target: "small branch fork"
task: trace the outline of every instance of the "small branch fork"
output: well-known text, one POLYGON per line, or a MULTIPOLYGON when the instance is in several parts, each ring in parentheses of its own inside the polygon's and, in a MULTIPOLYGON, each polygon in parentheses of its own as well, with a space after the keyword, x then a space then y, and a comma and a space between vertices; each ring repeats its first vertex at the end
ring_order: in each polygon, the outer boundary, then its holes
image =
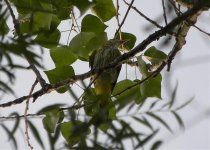
MULTIPOLYGON (((185 43, 185 38, 189 29, 195 22, 193 22, 192 18, 196 19, 204 8, 208 10, 210 6, 207 6, 202 3, 198 2, 195 6, 179 16, 170 22, 164 27, 150 35, 143 41, 130 51, 124 54, 117 58, 111 63, 105 67, 98 69, 93 69, 85 73, 77 75, 75 75, 66 80, 58 82, 58 83, 51 85, 52 84, 47 84, 39 90, 30 95, 21 97, 14 100, 6 103, 0 104, 0 107, 9 107, 13 105, 19 104, 28 99, 29 98, 33 98, 34 102, 37 98, 50 92, 60 88, 66 85, 73 84, 79 80, 83 80, 90 77, 94 74, 100 73, 107 69, 115 67, 121 64, 138 53, 143 51, 149 44, 163 36, 172 31, 172 29, 181 23, 186 25, 181 25, 178 31, 180 35, 181 36, 177 36, 175 45, 173 49, 171 51, 168 56, 168 59, 163 62, 162 63, 154 72, 151 76, 152 78, 156 74, 161 72, 164 67, 168 64, 168 70, 170 70, 170 65, 177 52, 180 50, 185 43)), ((140 84, 144 81, 140 81, 140 83, 138 84, 140 84)))
MULTIPOLYGON (((26 140, 29 148, 32 150, 33 148, 32 144, 30 142, 30 138, 28 130, 29 129, 27 115, 29 108, 29 99, 31 98, 28 98, 26 101, 26 105, 24 114, 25 126, 25 130, 26 128, 25 132, 26 140)), ((34 89, 38 82, 38 80, 37 78, 31 88, 30 93, 29 91, 29 96, 31 95, 34 90, 34 89)))

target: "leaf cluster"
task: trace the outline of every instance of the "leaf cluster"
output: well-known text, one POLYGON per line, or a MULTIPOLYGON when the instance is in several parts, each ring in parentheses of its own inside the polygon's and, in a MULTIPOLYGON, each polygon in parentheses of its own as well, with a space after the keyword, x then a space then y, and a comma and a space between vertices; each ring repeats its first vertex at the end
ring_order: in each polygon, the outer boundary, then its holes
MULTIPOLYGON (((75 101, 74 105, 70 106, 66 104, 56 104, 42 108, 33 116, 42 116, 42 123, 48 137, 51 149, 56 149, 60 136, 63 140, 62 148, 73 149, 126 149, 125 141, 130 141, 133 149, 142 148, 154 138, 163 127, 173 133, 173 129, 161 113, 168 113, 174 117, 180 127, 184 127, 183 121, 178 111, 192 101, 190 100, 178 107, 175 106, 175 98, 178 85, 174 90, 169 101, 163 101, 161 96, 162 90, 162 82, 163 78, 160 72, 156 71, 159 66, 168 59, 168 55, 154 46, 151 46, 143 52, 128 60, 135 63, 137 67, 139 75, 134 79, 123 79, 117 83, 113 91, 112 95, 97 95, 92 87, 92 82, 88 85, 81 80, 84 92, 79 98, 70 85, 66 85, 56 90, 59 93, 69 92, 75 101), (130 124, 128 118, 137 123, 137 128, 130 124), (142 111, 146 104, 148 106, 146 111, 142 111), (125 115, 120 115, 124 110, 125 115), (157 127, 156 123, 161 125, 157 127), (102 138, 107 140, 100 140, 102 138)), ((0 72, 0 76, 4 75, 7 80, 0 78, 0 92, 5 93, 14 93, 10 85, 15 79, 15 75, 13 71, 16 69, 30 69, 34 66, 43 70, 43 65, 41 64, 42 52, 48 52, 54 64, 54 68, 43 71, 46 75, 49 81, 49 85, 52 86, 59 82, 64 81, 75 75, 76 69, 72 66, 76 61, 80 60, 86 63, 93 52, 101 47, 109 38, 106 29, 110 28, 107 24, 111 19, 119 15, 113 1, 111 0, 53 0, 9 0, 17 12, 17 18, 13 18, 13 12, 8 8, 0 9, 0 72), (66 44, 61 44, 62 31, 58 28, 66 20, 70 21, 72 25, 69 30, 69 37, 72 32, 76 35, 71 37, 66 44), (19 65, 14 61, 13 56, 27 60, 29 64, 25 65, 19 65), (14 29, 8 28, 8 16, 13 19, 14 29), (75 9, 79 12, 79 16, 76 16, 75 9)), ((7 116, 16 118, 13 129, 8 128, 4 122, 0 124, 6 133, 16 149, 18 148, 17 139, 15 135, 20 123, 21 116, 16 112, 7 116)), ((123 31, 119 31, 114 38, 121 39, 127 41, 122 48, 122 53, 129 51, 135 46, 137 38, 134 34, 123 31)), ((41 147, 45 150, 46 146, 38 127, 29 119, 27 119, 28 126, 34 137, 41 147)), ((154 143, 150 144, 150 148, 155 150, 162 144, 163 140, 156 140, 154 143)), ((4 5, 0 3, 0 8, 4 5)))

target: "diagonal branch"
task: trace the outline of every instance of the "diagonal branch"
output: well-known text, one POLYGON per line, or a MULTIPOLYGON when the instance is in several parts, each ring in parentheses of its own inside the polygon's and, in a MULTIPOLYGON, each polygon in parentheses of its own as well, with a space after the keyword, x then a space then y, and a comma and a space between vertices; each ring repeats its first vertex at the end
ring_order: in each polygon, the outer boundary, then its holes
MULTIPOLYGON (((143 41, 133 49, 127 53, 125 53, 114 60, 113 62, 106 66, 102 68, 97 69, 93 69, 83 74, 75 75, 66 80, 59 82, 53 85, 47 85, 45 89, 41 89, 33 93, 32 95, 28 96, 24 96, 14 100, 6 103, 0 104, 0 107, 8 107, 12 105, 19 104, 26 100, 27 98, 31 97, 35 100, 39 97, 48 93, 55 90, 65 86, 66 85, 72 84, 78 81, 79 80, 83 80, 90 77, 91 75, 103 72, 103 71, 121 64, 124 61, 132 57, 138 53, 143 51, 149 44, 156 40, 165 35, 169 32, 171 32, 172 29, 191 16, 195 15, 196 14, 204 8, 206 8, 206 6, 201 3, 197 2, 199 3, 194 7, 173 20, 167 25, 161 29, 150 35, 143 41)), ((210 7, 209 5, 208 8, 210 7)))
MULTIPOLYGON (((131 6, 131 8, 135 11, 146 20, 148 21, 158 28, 161 28, 159 29, 164 28, 156 22, 145 15, 138 9, 134 6, 131 6)), ((123 0, 125 4, 129 6, 130 4, 124 0, 123 0)))
POLYGON ((115 33, 115 37, 121 29, 121 28, 123 25, 125 21, 132 6, 134 2, 134 0, 132 0, 131 3, 130 3, 125 15, 120 25, 119 26, 119 27, 115 33))

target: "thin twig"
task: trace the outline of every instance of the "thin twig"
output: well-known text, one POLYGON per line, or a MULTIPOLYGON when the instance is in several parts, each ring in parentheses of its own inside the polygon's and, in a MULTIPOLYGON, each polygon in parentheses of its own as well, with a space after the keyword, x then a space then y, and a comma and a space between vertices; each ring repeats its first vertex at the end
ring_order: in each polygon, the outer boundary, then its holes
MULTIPOLYGON (((173 2, 173 0, 169 0, 169 1, 173 7, 175 11, 178 16, 183 13, 176 7, 174 0, 173 2)), ((199 27, 195 25, 192 26, 201 32, 207 35, 208 36, 210 36, 210 33, 209 33, 205 31, 199 27)))
POLYGON ((72 20, 71 30, 70 28, 67 40, 67 46, 69 43, 69 41, 71 33, 73 29, 74 25, 73 21, 72 20))
POLYGON ((201 32, 207 35, 208 36, 210 36, 210 33, 207 32, 195 25, 192 26, 201 32))
MULTIPOLYGON (((30 139, 28 130, 29 126, 28 127, 27 113, 29 109, 29 99, 31 98, 28 98, 26 101, 26 105, 24 114, 25 126, 25 131, 26 139, 28 146, 31 150, 33 149, 33 147, 30 142, 30 139)), ((38 79, 36 79, 33 85, 32 86, 32 87, 29 93, 29 96, 31 95, 34 89, 38 82, 38 79)))
POLYGON ((115 38, 116 36, 121 29, 123 25, 124 24, 130 10, 135 0, 132 0, 131 3, 130 3, 125 15, 119 27, 115 33, 115 38))
MULTIPOLYGON (((159 24, 148 17, 141 12, 140 10, 133 6, 130 7, 135 11, 141 16, 149 22, 156 26, 157 27, 161 29, 162 27, 163 29, 163 27, 159 25, 159 24)), ((123 0, 125 4, 129 6, 129 2, 128 4, 125 0, 123 0)))
MULTIPOLYGON (((25 117, 25 115, 17 115, 15 116, 1 116, 0 118, 1 122, 6 121, 18 119, 20 119, 25 117)), ((43 115, 45 114, 28 114, 26 115, 28 119, 29 117, 32 118, 39 118, 43 115)))
POLYGON ((21 35, 20 32, 19 24, 15 17, 14 13, 8 0, 4 0, 8 8, 11 15, 14 26, 14 27, 16 31, 17 35, 21 35))
POLYGON ((167 25, 167 18, 166 13, 166 9, 165 5, 164 0, 162 0, 163 13, 164 21, 165 21, 165 25, 167 25))
POLYGON ((81 31, 78 24, 73 10, 72 11, 72 21, 74 21, 76 25, 76 27, 77 27, 79 32, 81 32, 81 31))
POLYGON ((117 117, 121 118, 125 117, 129 117, 133 116, 142 115, 149 113, 155 113, 153 114, 160 113, 170 113, 174 111, 177 111, 172 109, 162 110, 158 109, 156 110, 149 111, 135 112, 136 113, 125 114, 117 116, 117 117))
MULTIPOLYGON (((2 123, 4 120, 11 120, 24 118, 25 120, 25 117, 30 118, 28 117, 33 118, 37 118, 44 117, 45 113, 46 112, 41 112, 37 114, 28 114, 12 116, 1 116, 0 119, 2 123)), ((78 105, 74 105, 69 107, 63 108, 59 108, 60 111, 71 110, 77 110, 84 107, 89 106, 93 105, 91 104, 93 103, 87 103, 89 104, 78 105)))
MULTIPOLYGON (((71 33, 74 28, 74 22, 72 18, 71 29, 70 28, 68 36, 67 41, 67 46, 69 43, 69 41, 71 33)), ((72 13, 73 14, 73 10, 72 13)), ((73 15, 72 16, 73 19, 73 15)))
MULTIPOLYGON (((119 0, 117 0, 117 6, 116 17, 118 28, 120 28, 119 15, 119 0)), ((120 41, 122 38, 121 29, 120 31, 119 29, 119 33, 120 41)))

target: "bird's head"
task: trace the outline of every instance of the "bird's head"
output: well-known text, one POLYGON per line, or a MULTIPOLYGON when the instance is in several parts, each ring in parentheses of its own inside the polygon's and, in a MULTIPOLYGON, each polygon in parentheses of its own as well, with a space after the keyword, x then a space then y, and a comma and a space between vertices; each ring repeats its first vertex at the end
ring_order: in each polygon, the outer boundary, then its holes
POLYGON ((106 42, 105 47, 116 47, 117 48, 126 42, 128 42, 126 40, 112 39, 111 39, 106 42))

